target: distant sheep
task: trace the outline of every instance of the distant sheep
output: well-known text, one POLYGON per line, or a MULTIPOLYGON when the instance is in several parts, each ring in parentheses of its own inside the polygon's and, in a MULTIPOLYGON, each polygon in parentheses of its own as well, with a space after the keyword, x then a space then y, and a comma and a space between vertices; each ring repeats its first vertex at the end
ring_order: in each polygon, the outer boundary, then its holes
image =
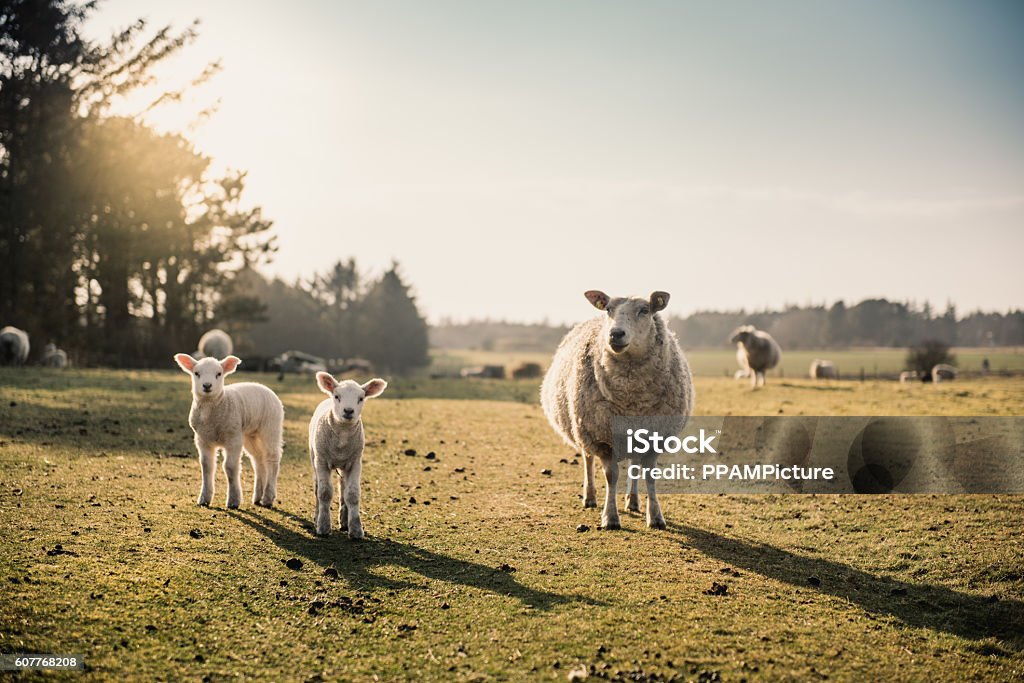
POLYGON ((314 481, 314 522, 317 535, 327 535, 331 532, 330 511, 333 495, 332 473, 336 471, 340 474, 339 492, 341 501, 338 526, 354 539, 364 538, 359 511, 361 466, 364 443, 364 432, 361 416, 364 399, 379 396, 387 386, 387 381, 376 378, 361 385, 352 380, 339 381, 326 372, 318 372, 316 376, 318 388, 329 396, 318 405, 309 424, 309 449, 314 481))
POLYGON ((208 331, 200 338, 198 346, 198 353, 199 357, 210 357, 220 359, 225 358, 233 353, 233 342, 230 336, 224 330, 214 328, 208 331))
MULTIPOLYGON (((631 297, 612 297, 592 289, 584 294, 591 304, 605 314, 576 325, 562 340, 542 384, 541 401, 546 416, 557 433, 584 457, 584 508, 596 507, 596 489, 594 481, 594 461, 600 458, 606 481, 606 494, 601 522, 604 529, 620 529, 620 521, 615 501, 619 467, 613 452, 612 416, 667 416, 674 419, 674 426, 681 432, 693 410, 694 392, 690 369, 674 335, 657 313, 665 308, 669 299, 669 293, 656 291, 649 298, 631 297)), ((647 524, 652 528, 665 529, 666 523, 656 496, 654 478, 647 478, 647 524)), ((629 510, 639 510, 638 481, 631 478, 626 502, 629 510)), ((643 457, 641 467, 653 467, 657 455, 643 457)))
POLYGON ((838 372, 833 361, 816 359, 811 362, 809 373, 812 379, 838 379, 838 372))
POLYGON ((30 348, 29 337, 25 331, 12 326, 7 326, 0 329, 0 365, 24 365, 28 358, 30 348))
POLYGON ((224 452, 223 468, 228 482, 226 507, 239 508, 242 496, 240 472, 243 449, 250 460, 255 473, 252 503, 270 508, 276 499, 276 486, 283 446, 283 405, 274 392, 259 383, 243 382, 224 386, 225 376, 235 371, 242 360, 232 355, 220 360, 211 357, 198 360, 182 352, 173 357, 179 367, 192 377, 192 403, 189 415, 189 425, 193 428, 202 474, 202 486, 197 503, 208 507, 214 494, 216 451, 222 448, 224 452))
POLYGON ((525 362, 516 367, 512 371, 512 375, 513 379, 530 379, 542 377, 543 371, 541 365, 534 362, 525 362))
POLYGON ((774 339, 766 332, 755 329, 753 325, 747 325, 737 328, 734 332, 730 341, 737 345, 737 359, 743 374, 737 373, 737 378, 751 376, 751 387, 755 387, 765 385, 765 372, 777 366, 781 358, 781 349, 774 339))
POLYGON ((44 352, 42 360, 42 365, 49 367, 60 368, 62 369, 67 367, 68 363, 67 353, 64 350, 58 349, 54 343, 48 343, 44 348, 44 352))
POLYGON ((899 383, 905 383, 920 380, 920 374, 916 371, 902 371, 899 376, 899 383))
POLYGON ((936 364, 931 371, 932 383, 938 383, 944 380, 954 380, 957 375, 957 370, 954 366, 946 364, 936 364))

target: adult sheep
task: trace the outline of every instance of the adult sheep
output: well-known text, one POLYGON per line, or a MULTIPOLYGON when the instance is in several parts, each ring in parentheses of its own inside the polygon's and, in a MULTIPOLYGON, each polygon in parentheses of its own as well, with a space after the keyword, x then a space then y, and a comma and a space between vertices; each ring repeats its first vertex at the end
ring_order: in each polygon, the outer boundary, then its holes
POLYGON ((766 332, 757 329, 751 325, 746 325, 738 328, 734 331, 730 341, 737 345, 737 359, 744 374, 739 376, 751 376, 751 387, 763 386, 765 382, 765 372, 775 367, 781 359, 781 349, 775 340, 766 332))
POLYGON ((12 326, 7 326, 0 329, 0 365, 23 365, 27 360, 30 348, 29 338, 27 332, 12 326))
MULTIPOLYGON (((613 451, 612 416, 667 416, 676 418, 674 426, 681 431, 693 409, 694 393, 690 369, 675 337, 658 314, 668 303, 669 293, 656 291, 649 298, 631 297, 610 297, 601 291, 591 290, 584 294, 592 305, 605 314, 577 325, 564 337, 544 378, 541 390, 541 402, 545 413, 554 430, 584 457, 584 508, 596 507, 596 489, 594 481, 594 461, 600 458, 606 481, 606 493, 601 526, 609 530, 621 528, 616 505, 616 488, 619 470, 613 451)), ((665 529, 666 524, 656 496, 655 479, 647 477, 647 523, 650 528, 665 529)), ((627 500, 627 509, 639 511, 638 481, 631 478, 627 500)), ((643 458, 642 467, 652 467, 657 460, 656 455, 643 458)))
POLYGON ((810 366, 809 374, 812 379, 838 379, 838 372, 833 362, 828 360, 814 359, 810 366))
POLYGON ((233 343, 231 338, 225 331, 216 328, 206 332, 199 340, 198 351, 201 357, 211 357, 219 359, 225 358, 233 353, 233 343))
POLYGON ((67 367, 68 363, 67 353, 63 350, 58 348, 52 343, 48 343, 44 348, 44 354, 41 362, 43 366, 63 369, 67 367))
POLYGON ((933 383, 938 383, 944 380, 954 380, 957 375, 957 370, 954 366, 947 364, 936 364, 932 369, 930 374, 933 383))

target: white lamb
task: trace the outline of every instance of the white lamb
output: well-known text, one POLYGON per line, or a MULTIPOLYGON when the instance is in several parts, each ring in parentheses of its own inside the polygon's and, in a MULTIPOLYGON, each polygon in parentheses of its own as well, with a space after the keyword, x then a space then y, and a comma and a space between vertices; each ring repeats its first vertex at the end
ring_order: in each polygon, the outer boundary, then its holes
POLYGON ((226 507, 239 508, 242 496, 240 472, 243 449, 251 462, 255 473, 252 503, 271 508, 276 498, 276 485, 283 448, 283 405, 274 392, 259 383, 243 382, 225 386, 223 378, 235 371, 241 360, 233 355, 219 361, 215 358, 196 359, 182 352, 173 357, 181 369, 192 377, 193 399, 189 416, 189 423, 194 432, 202 473, 202 485, 197 504, 206 506, 211 503, 214 492, 214 483, 217 448, 224 451, 223 467, 228 483, 226 507))
POLYGON ((339 486, 340 507, 339 524, 341 530, 347 530, 350 538, 359 539, 364 537, 359 511, 361 463, 364 446, 364 433, 361 417, 364 399, 379 396, 388 385, 383 379, 375 378, 361 385, 352 380, 339 381, 327 372, 318 372, 316 376, 318 387, 329 396, 318 405, 309 423, 309 449, 314 478, 315 505, 314 510, 314 522, 317 535, 327 535, 331 532, 330 511, 333 496, 332 473, 337 471, 340 477, 339 486))
POLYGON ((0 365, 24 365, 28 358, 30 347, 29 336, 24 330, 11 326, 5 326, 0 331, 0 365))
POLYGON ((58 348, 52 343, 48 343, 44 348, 44 354, 41 362, 43 366, 63 369, 67 367, 68 363, 67 353, 63 350, 58 348))

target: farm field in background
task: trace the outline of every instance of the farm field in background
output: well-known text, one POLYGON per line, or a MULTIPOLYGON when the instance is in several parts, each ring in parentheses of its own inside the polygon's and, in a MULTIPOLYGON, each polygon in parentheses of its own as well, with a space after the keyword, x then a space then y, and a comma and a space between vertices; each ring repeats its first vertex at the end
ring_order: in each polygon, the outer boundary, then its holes
MULTIPOLYGON (((364 466, 363 515, 367 541, 313 537, 310 522, 313 501, 305 435, 308 418, 320 397, 311 377, 237 376, 262 381, 279 392, 286 407, 286 445, 276 509, 224 510, 225 479, 219 474, 214 508, 194 506, 200 476, 186 419, 190 399, 187 379, 179 372, 0 370, 0 571, 0 652, 82 652, 90 669, 52 677, 99 681, 113 678, 316 680, 563 680, 578 666, 612 680, 721 680, 836 679, 886 680, 1015 679, 1024 672, 1024 498, 1017 496, 662 496, 669 531, 650 532, 639 515, 623 514, 623 532, 575 531, 579 524, 597 527, 598 511, 581 509, 581 468, 549 428, 536 402, 537 381, 399 379, 364 412, 368 444, 364 466)), ((757 392, 727 378, 698 378, 698 410, 706 414, 1024 414, 1024 378, 990 378, 936 385, 776 379, 757 392)))
MULTIPOLYGON (((807 377, 809 365, 816 358, 833 360, 844 379, 857 379, 862 367, 869 379, 875 375, 897 375, 905 368, 906 348, 865 348, 840 350, 784 350, 780 366, 768 374, 768 378, 782 376, 792 378, 807 377)), ((431 372, 457 372, 461 367, 489 364, 505 365, 509 370, 522 362, 538 362, 546 369, 553 354, 553 348, 551 353, 542 353, 471 350, 433 350, 431 372)), ((1024 372, 1024 347, 995 347, 991 348, 953 348, 960 370, 970 373, 980 373, 983 359, 988 358, 993 372, 1024 372)), ((717 349, 684 349, 694 375, 705 377, 731 376, 738 368, 734 348, 717 349)))

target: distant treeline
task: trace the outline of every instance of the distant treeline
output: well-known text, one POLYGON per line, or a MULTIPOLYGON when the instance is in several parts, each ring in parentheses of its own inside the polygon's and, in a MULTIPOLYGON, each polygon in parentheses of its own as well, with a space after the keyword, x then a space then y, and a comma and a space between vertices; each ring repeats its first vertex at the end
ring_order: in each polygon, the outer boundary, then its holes
POLYGON ((378 279, 366 279, 360 274, 354 259, 339 261, 325 273, 314 275, 312 279, 288 283, 279 279, 270 280, 253 270, 240 273, 235 280, 236 295, 258 303, 259 315, 224 322, 234 336, 240 353, 267 357, 289 350, 298 350, 328 359, 367 359, 378 369, 399 372, 426 365, 429 361, 427 324, 418 311, 409 287, 402 279, 396 263, 378 279))
MULTIPOLYGON (((927 339, 938 340, 952 346, 1024 346, 1024 311, 1017 310, 1006 313, 974 312, 960 318, 951 305, 939 315, 927 304, 918 306, 908 302, 895 302, 884 299, 868 299, 851 306, 839 301, 831 306, 788 307, 783 310, 713 312, 698 312, 686 317, 670 317, 668 323, 685 348, 711 348, 727 346, 730 333, 739 325, 752 324, 771 333, 783 347, 795 349, 842 348, 856 346, 891 347, 907 347, 927 339)), ((486 320, 463 323, 445 322, 431 329, 431 344, 439 348, 472 348, 511 351, 552 351, 568 328, 541 324, 531 325, 486 320)))

